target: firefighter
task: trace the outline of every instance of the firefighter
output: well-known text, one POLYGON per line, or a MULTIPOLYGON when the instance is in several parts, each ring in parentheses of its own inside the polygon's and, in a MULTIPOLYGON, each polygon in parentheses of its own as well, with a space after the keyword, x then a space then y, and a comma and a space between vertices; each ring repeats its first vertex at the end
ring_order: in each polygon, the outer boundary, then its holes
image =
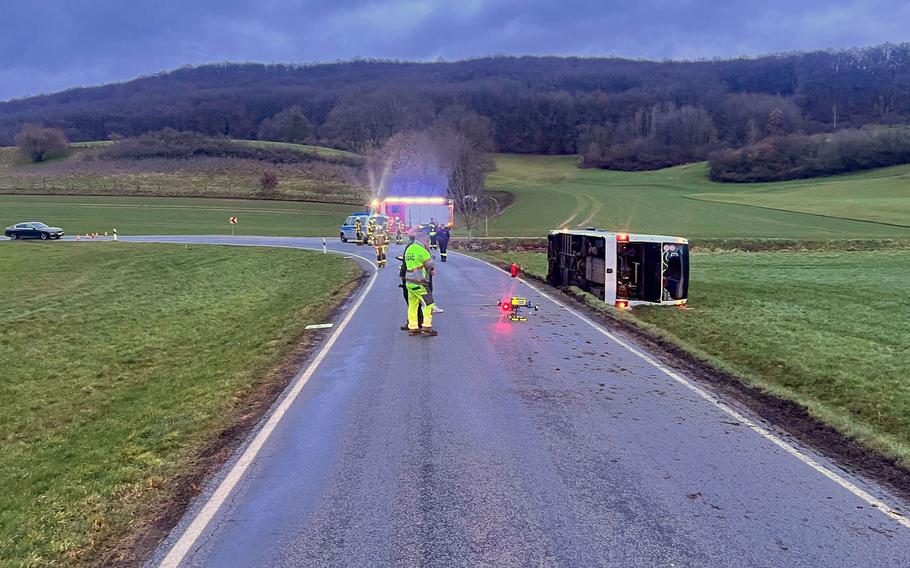
POLYGON ((388 248, 388 240, 385 231, 378 227, 373 232, 371 240, 376 254, 377 264, 379 268, 383 268, 386 264, 386 259, 388 248))
POLYGON ((356 240, 358 245, 363 245, 364 241, 364 237, 362 223, 359 217, 355 221, 355 228, 356 240))
POLYGON ((399 220, 396 224, 395 236, 396 244, 402 244, 402 227, 403 223, 399 220))
POLYGON ((378 227, 375 218, 369 218, 367 225, 367 236, 366 243, 369 244, 371 243, 374 236, 377 232, 378 227))
POLYGON ((405 286, 408 296, 408 329, 409 335, 423 335, 435 336, 439 333, 432 328, 432 322, 434 303, 431 290, 431 277, 435 269, 432 258, 421 240, 423 233, 414 231, 415 240, 407 248, 403 256, 405 267, 405 286), (423 314, 422 323, 418 319, 419 311, 423 314))
POLYGON ((437 241, 438 235, 437 230, 437 226, 434 218, 431 218, 428 225, 429 243, 429 249, 434 250, 439 247, 437 241))
POLYGON ((439 248, 440 252, 441 262, 447 262, 447 248, 450 236, 449 227, 444 225, 439 228, 437 238, 439 248))

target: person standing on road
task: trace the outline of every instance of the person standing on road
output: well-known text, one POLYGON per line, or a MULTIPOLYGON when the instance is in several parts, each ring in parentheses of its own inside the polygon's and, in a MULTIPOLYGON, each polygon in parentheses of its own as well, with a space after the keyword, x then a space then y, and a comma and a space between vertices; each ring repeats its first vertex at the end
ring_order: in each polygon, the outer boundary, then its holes
POLYGON ((358 217, 355 221, 355 230, 356 240, 358 245, 363 245, 364 243, 363 226, 360 218, 358 217))
POLYGON ((377 224, 375 219, 370 218, 367 224, 367 241, 366 239, 367 244, 371 244, 374 237, 377 231, 377 224))
POLYGON ((405 265, 405 285, 408 295, 408 329, 409 335, 416 335, 423 334, 435 337, 439 333, 432 328, 432 322, 434 303, 430 285, 432 274, 435 269, 431 255, 420 238, 423 233, 414 232, 415 241, 408 246, 403 256, 405 265), (422 312, 423 318, 422 324, 418 322, 418 312, 422 312))
MULTIPOLYGON (((415 242, 416 237, 412 236, 409 236, 409 241, 404 250, 401 256, 396 257, 400 262, 399 275, 402 283, 398 286, 402 289, 404 300, 407 307, 409 304, 409 295, 407 285, 407 269, 404 255, 407 251, 408 247, 415 242)), ((423 327, 423 314, 422 310, 418 310, 417 315, 418 323, 418 327, 423 327)), ((405 322, 400 328, 403 332, 409 330, 407 318, 405 322)), ((432 293, 432 280, 431 278, 429 289, 432 293)))
POLYGON ((428 226, 429 238, 429 249, 436 249, 438 245, 437 240, 438 235, 437 230, 437 225, 434 218, 431 218, 430 222, 428 226))
POLYGON ((439 228, 437 238, 438 243, 440 252, 441 262, 447 262, 447 248, 450 236, 449 227, 444 225, 439 228))
POLYGON ((379 268, 383 268, 386 264, 386 259, 388 248, 388 242, 386 234, 381 228, 377 228, 373 233, 371 240, 376 254, 377 264, 379 268))

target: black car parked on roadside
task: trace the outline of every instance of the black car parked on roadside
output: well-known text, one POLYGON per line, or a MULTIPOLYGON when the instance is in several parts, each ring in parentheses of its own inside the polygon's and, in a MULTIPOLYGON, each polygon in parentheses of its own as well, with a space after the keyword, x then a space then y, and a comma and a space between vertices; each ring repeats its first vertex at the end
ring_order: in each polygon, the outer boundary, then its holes
POLYGON ((43 240, 54 239, 60 239, 64 234, 63 229, 56 227, 52 227, 40 222, 24 222, 5 228, 5 235, 13 240, 27 238, 39 238, 43 240))

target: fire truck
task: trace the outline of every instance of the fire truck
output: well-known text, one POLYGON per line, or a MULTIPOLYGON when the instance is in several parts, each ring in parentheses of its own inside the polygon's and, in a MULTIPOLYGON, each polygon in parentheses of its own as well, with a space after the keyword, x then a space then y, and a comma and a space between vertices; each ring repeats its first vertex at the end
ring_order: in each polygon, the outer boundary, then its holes
POLYGON ((687 301, 689 274, 689 245, 686 239, 679 237, 609 232, 591 229, 581 230, 555 230, 548 233, 548 266, 547 283, 556 286, 576 286, 621 309, 647 304, 665 304, 683 306, 687 301))
POLYGON ((402 227, 406 229, 427 227, 432 220, 439 226, 454 227, 454 204, 452 200, 445 197, 429 196, 387 196, 381 199, 374 199, 371 203, 371 214, 376 215, 383 215, 391 219, 396 219, 395 224, 402 223, 402 227))

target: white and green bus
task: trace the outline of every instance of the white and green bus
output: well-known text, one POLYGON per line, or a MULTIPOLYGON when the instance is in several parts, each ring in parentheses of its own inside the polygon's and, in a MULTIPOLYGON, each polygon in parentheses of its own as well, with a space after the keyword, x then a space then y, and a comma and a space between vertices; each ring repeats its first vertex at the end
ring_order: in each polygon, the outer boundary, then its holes
POLYGON ((580 230, 550 230, 548 237, 548 283, 555 286, 576 286, 621 309, 647 304, 684 306, 687 301, 689 274, 689 245, 686 239, 678 237, 609 232, 592 229, 580 230))

